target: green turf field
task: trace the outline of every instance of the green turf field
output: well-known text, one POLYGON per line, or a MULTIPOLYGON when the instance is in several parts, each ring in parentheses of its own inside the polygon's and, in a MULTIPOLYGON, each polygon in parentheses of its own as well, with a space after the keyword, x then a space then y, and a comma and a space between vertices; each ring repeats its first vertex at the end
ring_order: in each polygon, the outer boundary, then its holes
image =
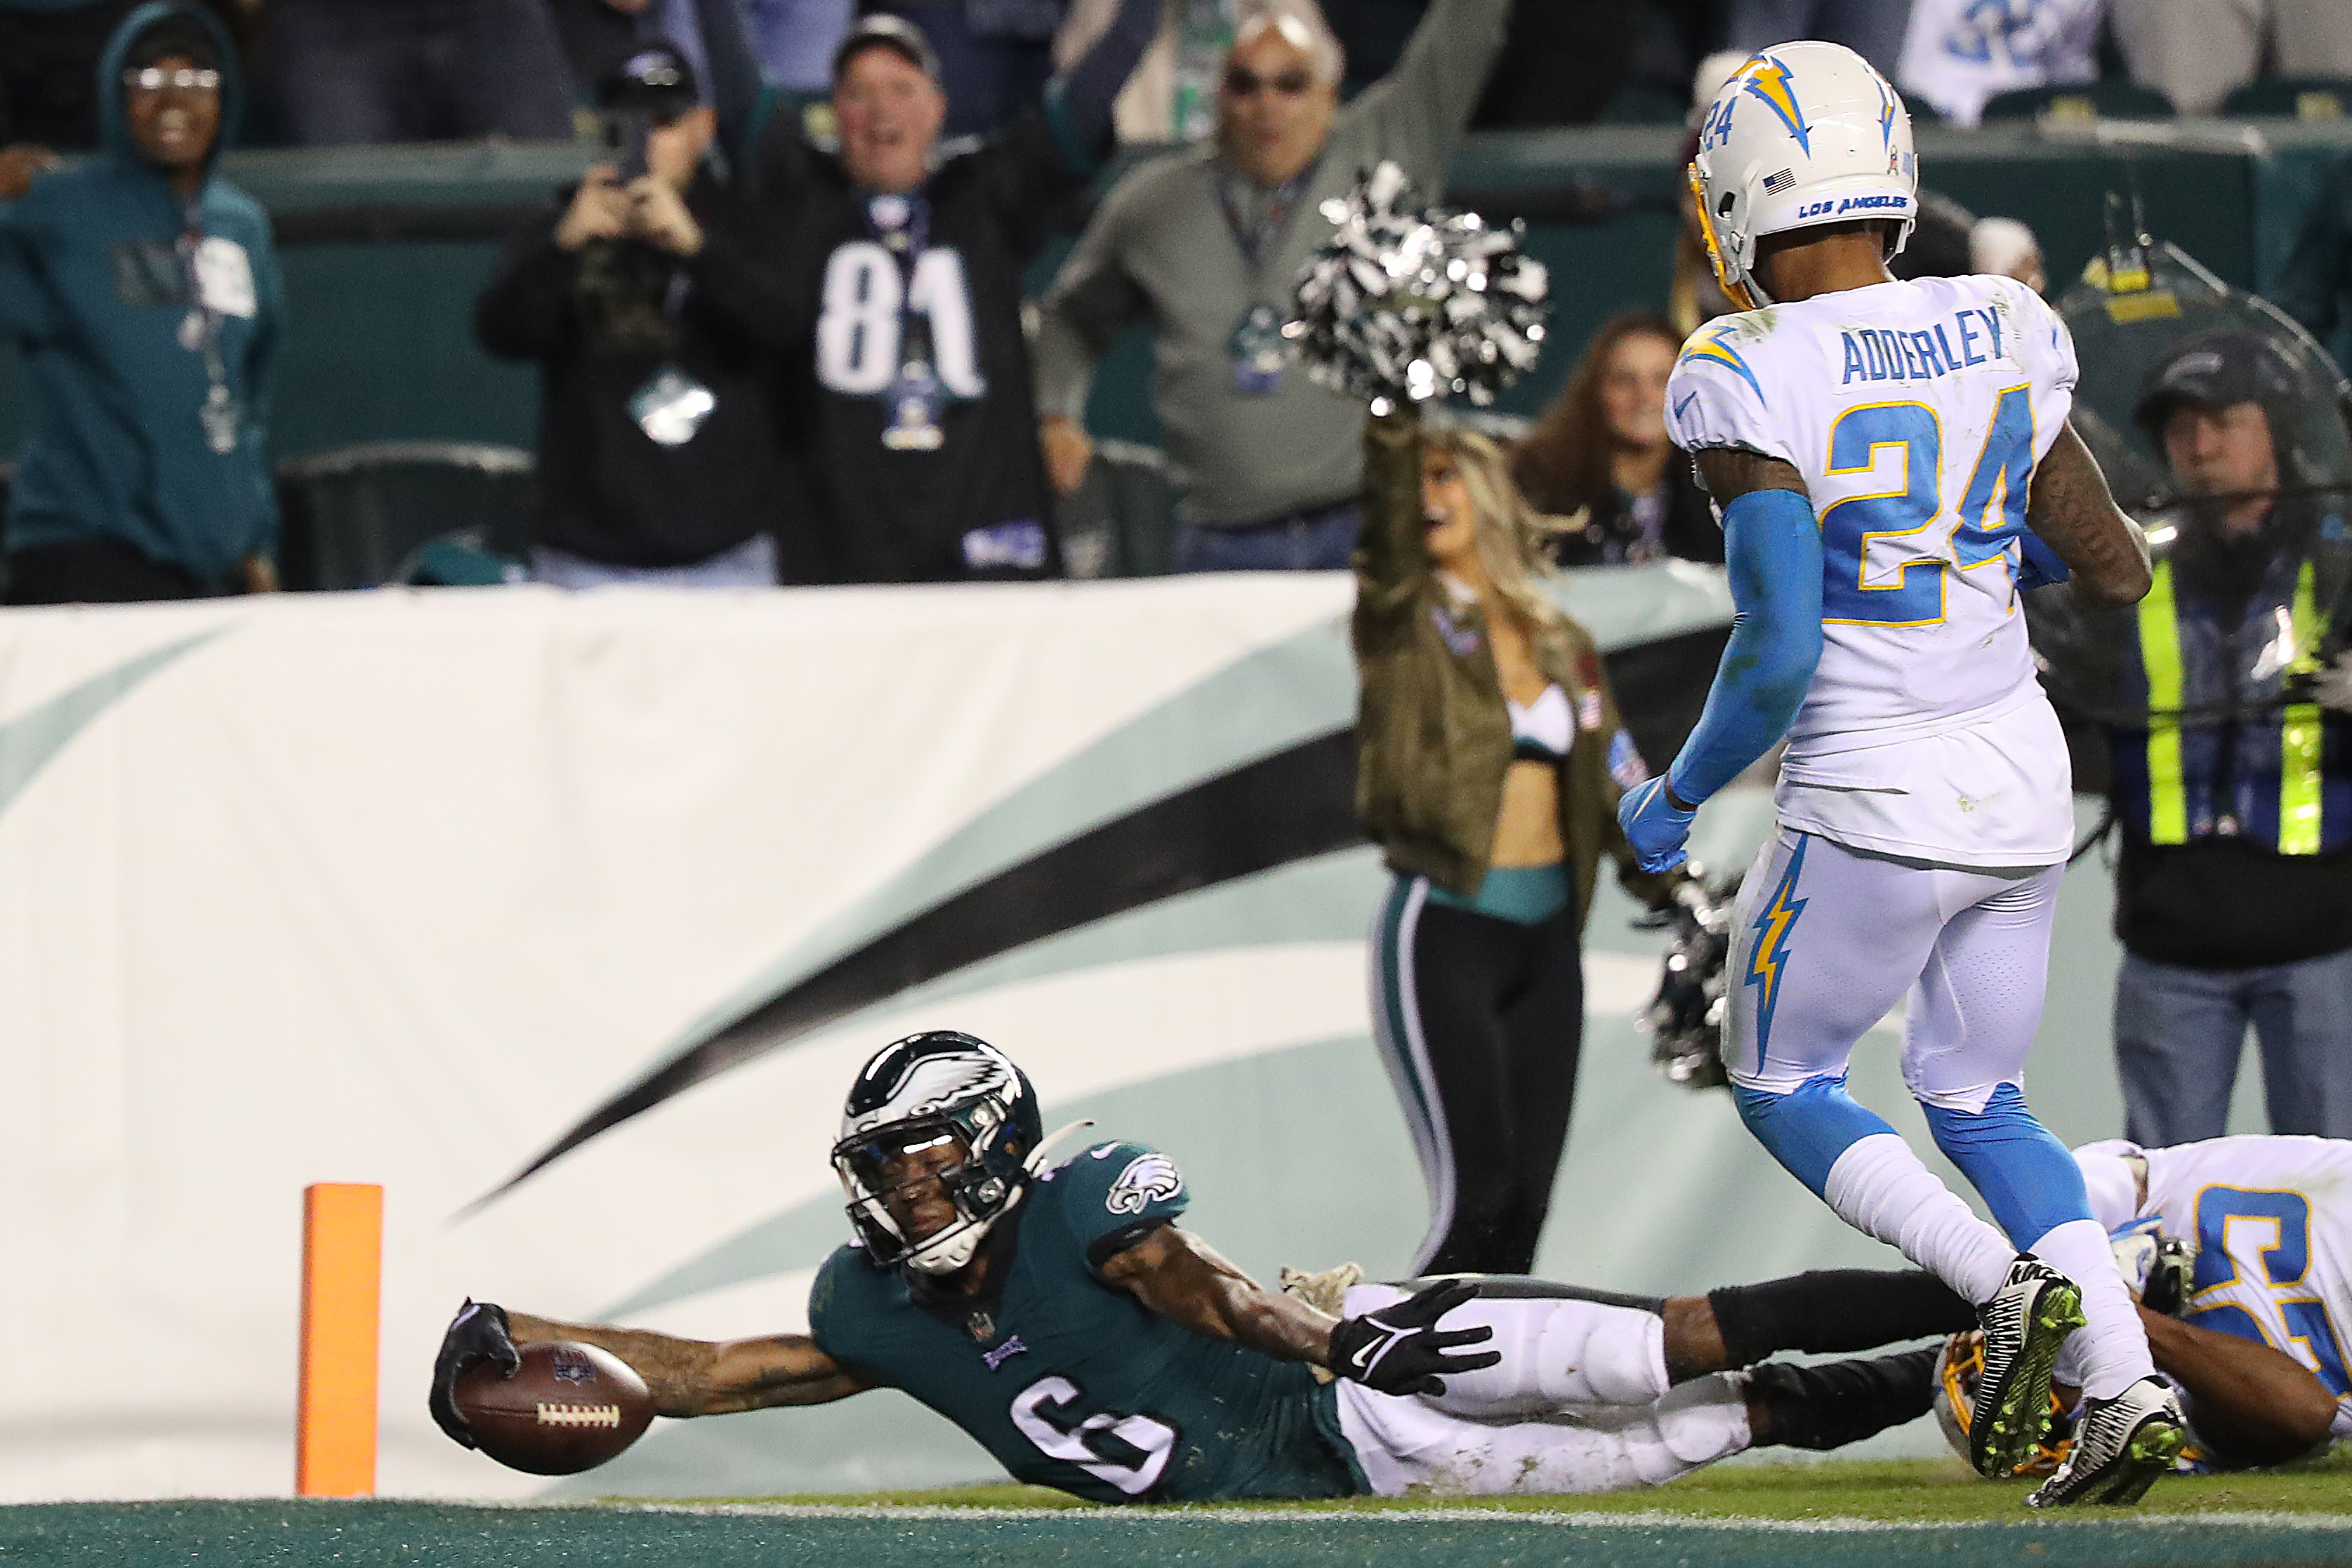
POLYGON ((1114 1510, 1076 1503, 1056 1493, 1008 1486, 886 1497, 482 1507, 442 1503, 255 1501, 26 1505, 0 1510, 0 1564, 30 1568, 533 1568, 572 1563, 638 1568, 1003 1568, 1133 1563, 1204 1568, 1496 1568, 1527 1563, 1714 1568, 1749 1564, 1934 1564, 1937 1568, 2352 1563, 2352 1458, 2280 1474, 2168 1480, 2140 1509, 2043 1516, 2020 1509, 2024 1486, 1983 1484, 1947 1461, 1730 1466, 1641 1494, 1466 1502, 1419 1499, 1319 1505, 1114 1510))

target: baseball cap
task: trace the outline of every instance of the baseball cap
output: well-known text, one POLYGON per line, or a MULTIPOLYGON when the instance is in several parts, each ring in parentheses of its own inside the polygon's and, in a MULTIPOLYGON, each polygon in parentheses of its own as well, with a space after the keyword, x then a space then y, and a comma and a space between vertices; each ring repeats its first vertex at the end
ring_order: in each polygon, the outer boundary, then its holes
POLYGON ((2260 403, 2271 413, 2274 426, 2295 408, 2299 399, 2295 372, 2273 346, 2255 333, 2225 329, 2201 333, 2183 340, 2152 367, 2144 382, 2133 416, 2153 441, 2160 439, 2162 425, 2179 403, 2222 407, 2251 402, 2260 403))
POLYGON ((698 87, 691 64, 678 48, 665 39, 652 39, 610 68, 596 83, 595 106, 602 111, 635 111, 663 119, 673 117, 695 107, 699 101, 698 87))
POLYGON ((894 49, 935 82, 940 78, 940 65, 935 49, 919 27, 900 16, 886 13, 875 13, 860 17, 834 50, 833 75, 836 81, 849 60, 864 49, 877 46, 894 49))

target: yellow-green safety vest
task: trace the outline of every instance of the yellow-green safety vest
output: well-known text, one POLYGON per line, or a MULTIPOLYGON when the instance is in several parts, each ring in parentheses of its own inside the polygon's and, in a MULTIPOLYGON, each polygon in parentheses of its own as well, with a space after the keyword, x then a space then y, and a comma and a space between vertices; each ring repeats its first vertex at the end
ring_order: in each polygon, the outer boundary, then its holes
MULTIPOLYGON (((2171 561, 2155 563, 2152 585, 2137 610, 2140 649, 2148 688, 2149 725, 2147 744, 2150 839, 2157 845, 2179 845, 2189 840, 2180 719, 2184 682, 2178 613, 2171 561)), ((2314 703, 2288 704, 2283 715, 2278 852, 2286 854, 2315 854, 2321 850, 2323 801, 2321 709, 2314 703)), ((2290 620, 2291 656, 2283 673, 2288 677, 2317 671, 2320 634, 2314 564, 2306 559, 2299 570, 2290 620)))

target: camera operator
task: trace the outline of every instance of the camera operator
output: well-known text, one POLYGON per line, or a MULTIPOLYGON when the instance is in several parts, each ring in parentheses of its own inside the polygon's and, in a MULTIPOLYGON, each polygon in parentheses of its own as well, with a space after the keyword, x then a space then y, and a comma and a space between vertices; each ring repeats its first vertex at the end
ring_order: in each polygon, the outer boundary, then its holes
POLYGON ((2150 530, 2162 552, 2133 633, 2123 632, 2123 695, 2147 714, 2144 727, 2112 725, 2115 810, 2123 830, 2116 883, 2116 932, 2126 949, 2116 1004, 2116 1053, 2132 1141, 2156 1147, 2221 1135, 2248 1024, 2259 1039, 2270 1127, 2274 1133, 2352 1137, 2352 730, 2346 681, 2327 620, 2330 552, 2342 550, 2347 496, 2298 451, 2305 422, 2337 417, 2278 346, 2252 329, 2222 329, 2187 338, 2154 364, 2134 413, 2171 475, 2173 528, 2150 530))
POLYGON ((780 430, 771 389, 773 358, 792 339, 793 314, 772 283, 751 212, 737 204, 708 156, 717 131, 713 111, 699 105, 692 69, 675 47, 656 39, 626 58, 598 86, 599 111, 618 161, 593 168, 562 208, 535 220, 517 239, 475 308, 476 334, 493 356, 538 361, 542 380, 531 570, 539 580, 574 589, 623 580, 702 587, 748 587, 824 576, 803 536, 777 513, 783 488, 780 430))

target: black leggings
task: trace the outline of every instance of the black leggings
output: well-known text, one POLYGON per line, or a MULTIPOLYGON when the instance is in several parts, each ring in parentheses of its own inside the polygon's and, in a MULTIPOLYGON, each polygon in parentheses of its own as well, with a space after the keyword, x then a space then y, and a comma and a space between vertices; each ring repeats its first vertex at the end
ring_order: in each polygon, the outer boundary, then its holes
POLYGON ((1433 1220, 1412 1267, 1414 1273, 1484 1272, 1524 1275, 1531 1270, 1570 1116, 1581 1037, 1584 992, 1574 903, 1538 924, 1527 925, 1431 902, 1425 879, 1398 877, 1379 919, 1372 946, 1377 1037, 1412 1134, 1431 1194, 1433 1220))

